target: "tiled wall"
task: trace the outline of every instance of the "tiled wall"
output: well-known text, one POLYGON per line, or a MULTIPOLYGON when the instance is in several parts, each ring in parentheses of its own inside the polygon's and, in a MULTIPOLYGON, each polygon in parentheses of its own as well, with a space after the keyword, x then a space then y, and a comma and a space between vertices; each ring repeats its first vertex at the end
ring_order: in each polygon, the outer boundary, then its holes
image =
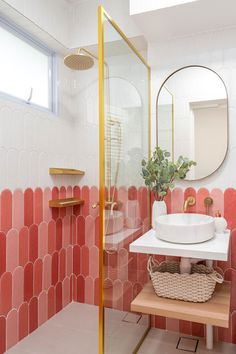
POLYGON ((98 221, 97 210, 90 211, 90 206, 98 197, 97 188, 82 187, 67 187, 55 188, 16 190, 12 192, 8 190, 3 190, 0 196, 0 208, 1 212, 0 227, 0 354, 30 333, 69 303, 72 299, 93 304, 98 304, 98 221), (48 201, 53 198, 64 197, 71 197, 72 195, 83 198, 85 202, 84 206, 58 210, 48 208, 48 201))
MULTIPOLYGON (((231 188, 224 191, 218 189, 214 189, 210 191, 206 188, 202 188, 198 190, 191 188, 184 190, 177 188, 170 193, 166 199, 168 213, 173 213, 182 212, 184 200, 189 196, 196 196, 196 205, 192 207, 189 207, 189 212, 205 213, 204 200, 208 196, 212 196, 214 203, 209 213, 214 216, 218 209, 226 219, 228 223, 228 228, 232 230, 229 257, 228 261, 226 262, 221 261, 215 262, 215 266, 220 273, 224 275, 225 280, 232 282, 231 287, 231 304, 230 327, 229 329, 217 328, 215 330, 216 338, 221 341, 236 343, 236 260, 236 190, 231 188)), ((177 331, 188 334, 198 336, 204 336, 204 326, 200 324, 186 321, 171 319, 159 316, 157 316, 152 318, 154 327, 177 331)), ((158 255, 157 260, 161 261, 166 258, 158 255)))

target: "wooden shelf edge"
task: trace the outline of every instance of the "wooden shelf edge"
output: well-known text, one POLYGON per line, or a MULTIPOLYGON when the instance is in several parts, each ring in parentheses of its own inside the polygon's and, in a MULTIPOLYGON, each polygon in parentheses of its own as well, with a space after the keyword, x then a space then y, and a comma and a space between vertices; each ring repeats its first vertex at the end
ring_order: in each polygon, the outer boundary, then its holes
POLYGON ((76 169, 60 168, 49 168, 49 174, 52 175, 84 175, 85 173, 84 171, 76 169))
POLYGON ((80 205, 84 204, 84 200, 83 200, 76 198, 68 198, 64 199, 61 199, 49 200, 49 207, 54 208, 61 208, 73 206, 80 205))
POLYGON ((158 297, 155 293, 151 282, 149 282, 132 302, 131 305, 131 311, 154 315, 157 315, 172 318, 217 326, 227 328, 229 327, 230 301, 230 284, 226 283, 221 284, 217 284, 215 291, 211 299, 204 303, 195 303, 169 299, 158 297))

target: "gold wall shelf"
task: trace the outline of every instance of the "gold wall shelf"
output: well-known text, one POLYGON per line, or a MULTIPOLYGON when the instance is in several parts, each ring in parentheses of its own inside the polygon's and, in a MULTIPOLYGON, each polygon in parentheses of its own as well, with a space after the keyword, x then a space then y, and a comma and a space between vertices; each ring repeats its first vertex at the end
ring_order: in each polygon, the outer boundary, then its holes
POLYGON ((85 173, 86 172, 76 169, 59 168, 49 168, 49 174, 52 175, 84 175, 85 173))
POLYGON ((83 200, 76 198, 68 198, 64 199, 60 199, 50 200, 49 203, 49 207, 54 208, 60 208, 69 207, 73 206, 80 205, 84 204, 84 200, 83 200))
POLYGON ((174 300, 160 297, 155 294, 151 282, 149 282, 132 302, 131 305, 131 311, 154 315, 157 315, 172 318, 189 321, 205 324, 227 328, 229 327, 230 297, 230 285, 227 283, 217 284, 215 291, 211 299, 204 303, 200 303, 186 302, 178 300, 174 300))

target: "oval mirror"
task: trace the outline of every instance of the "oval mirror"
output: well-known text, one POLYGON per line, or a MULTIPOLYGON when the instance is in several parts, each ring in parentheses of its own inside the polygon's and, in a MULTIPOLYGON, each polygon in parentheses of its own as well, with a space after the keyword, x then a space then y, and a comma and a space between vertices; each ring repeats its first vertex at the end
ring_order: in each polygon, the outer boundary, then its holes
POLYGON ((213 70, 200 66, 188 66, 180 69, 171 74, 164 82, 159 91, 157 98, 157 145, 170 152, 173 160, 176 161, 180 155, 184 156, 196 161, 197 165, 191 169, 187 176, 187 180, 197 180, 208 176, 218 169, 224 160, 227 151, 228 141, 228 101, 226 88, 222 79, 213 70))

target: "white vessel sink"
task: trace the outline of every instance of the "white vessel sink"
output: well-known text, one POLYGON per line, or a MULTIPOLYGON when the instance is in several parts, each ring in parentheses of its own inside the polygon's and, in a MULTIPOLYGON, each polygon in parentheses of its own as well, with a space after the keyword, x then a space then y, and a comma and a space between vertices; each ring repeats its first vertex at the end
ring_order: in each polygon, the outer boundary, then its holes
POLYGON ((178 243, 191 244, 200 243, 208 240, 214 237, 214 218, 210 216, 201 214, 192 214, 184 213, 182 214, 171 214, 159 216, 155 223, 156 229, 156 237, 162 240, 174 243, 178 243))

